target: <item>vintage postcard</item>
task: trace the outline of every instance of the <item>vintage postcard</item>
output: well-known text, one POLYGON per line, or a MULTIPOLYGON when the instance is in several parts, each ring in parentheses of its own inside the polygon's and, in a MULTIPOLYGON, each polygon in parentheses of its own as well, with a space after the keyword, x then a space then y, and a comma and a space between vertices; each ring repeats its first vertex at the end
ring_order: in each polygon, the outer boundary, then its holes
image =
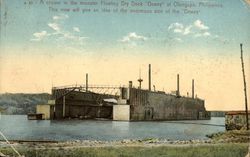
POLYGON ((250 157, 249 150, 250 135, 249 126, 250 122, 249 105, 250 59, 250 0, 0 0, 0 156, 50 157, 54 156, 119 157, 161 157, 194 157, 250 157))

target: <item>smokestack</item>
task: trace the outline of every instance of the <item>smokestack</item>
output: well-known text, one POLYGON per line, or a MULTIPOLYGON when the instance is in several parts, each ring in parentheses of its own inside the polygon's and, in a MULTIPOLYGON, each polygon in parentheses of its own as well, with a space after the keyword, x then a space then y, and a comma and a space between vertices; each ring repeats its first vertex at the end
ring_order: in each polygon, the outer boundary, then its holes
POLYGON ((148 75, 149 79, 149 91, 151 91, 151 64, 149 64, 149 77, 148 75))
POLYGON ((192 99, 194 99, 194 79, 192 79, 192 99))
POLYGON ((179 96, 180 96, 179 83, 179 74, 177 74, 177 88, 176 95, 179 96))
POLYGON ((88 92, 88 73, 86 73, 86 92, 88 92))
POLYGON ((133 86, 132 81, 129 81, 129 88, 132 88, 133 86))

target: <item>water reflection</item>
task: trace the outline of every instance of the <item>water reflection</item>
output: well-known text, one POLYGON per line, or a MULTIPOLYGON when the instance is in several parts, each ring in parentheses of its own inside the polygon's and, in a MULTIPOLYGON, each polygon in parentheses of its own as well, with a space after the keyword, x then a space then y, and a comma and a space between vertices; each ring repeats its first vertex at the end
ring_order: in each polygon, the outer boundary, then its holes
POLYGON ((118 132, 121 136, 125 136, 128 135, 130 126, 130 124, 129 126, 130 122, 120 121, 122 122, 116 121, 112 121, 112 132, 114 132, 118 134, 118 132))

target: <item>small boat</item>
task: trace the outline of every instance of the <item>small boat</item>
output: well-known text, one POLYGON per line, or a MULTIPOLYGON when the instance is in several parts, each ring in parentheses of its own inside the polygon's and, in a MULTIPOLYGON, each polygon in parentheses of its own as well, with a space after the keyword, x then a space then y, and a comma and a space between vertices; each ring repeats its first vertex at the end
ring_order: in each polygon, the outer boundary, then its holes
POLYGON ((42 115, 44 114, 28 114, 27 116, 28 120, 42 120, 42 115))

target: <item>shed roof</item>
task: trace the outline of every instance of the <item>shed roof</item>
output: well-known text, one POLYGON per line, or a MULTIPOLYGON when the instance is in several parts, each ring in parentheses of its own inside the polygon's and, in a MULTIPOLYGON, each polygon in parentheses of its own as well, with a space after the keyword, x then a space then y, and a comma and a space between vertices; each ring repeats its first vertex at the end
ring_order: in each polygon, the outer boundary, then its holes
MULTIPOLYGON (((225 115, 246 115, 246 111, 241 110, 239 111, 231 111, 225 112, 225 115)), ((250 112, 248 109, 248 114, 250 114, 250 112)))

